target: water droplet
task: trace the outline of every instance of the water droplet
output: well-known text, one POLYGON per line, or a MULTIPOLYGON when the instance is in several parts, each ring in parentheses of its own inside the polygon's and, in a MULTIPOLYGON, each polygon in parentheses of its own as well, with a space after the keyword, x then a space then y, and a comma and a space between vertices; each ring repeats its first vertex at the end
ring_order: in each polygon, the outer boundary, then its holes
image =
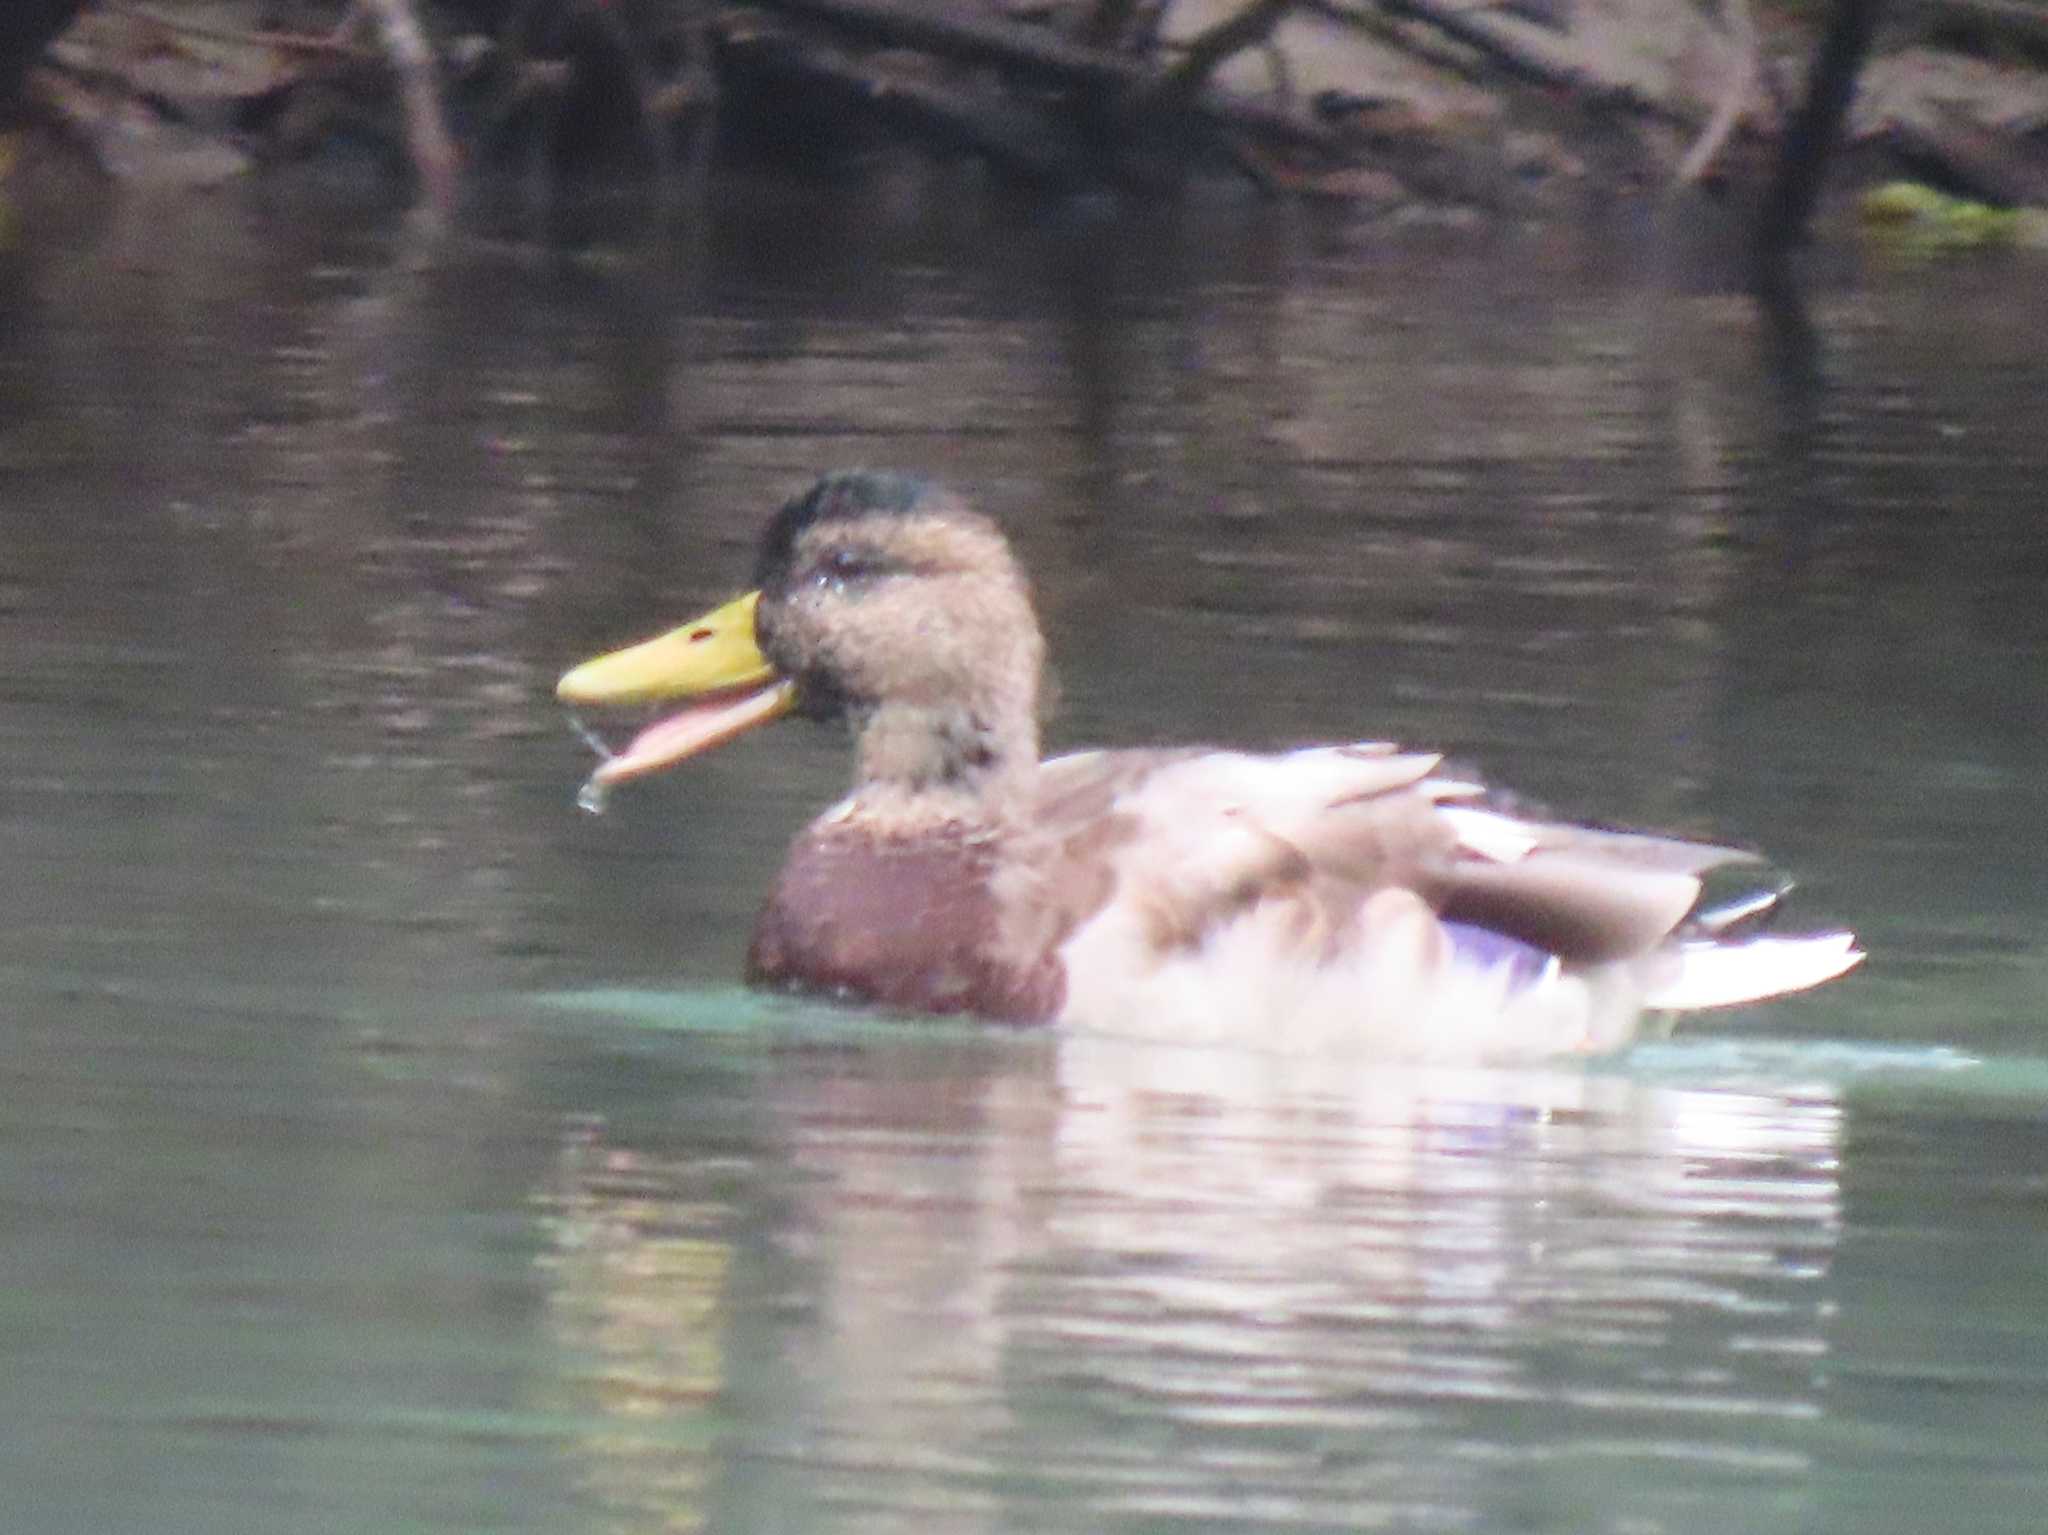
POLYGON ((608 745, 599 734, 572 711, 567 713, 567 720, 574 733, 602 759, 609 758, 612 754, 608 745))

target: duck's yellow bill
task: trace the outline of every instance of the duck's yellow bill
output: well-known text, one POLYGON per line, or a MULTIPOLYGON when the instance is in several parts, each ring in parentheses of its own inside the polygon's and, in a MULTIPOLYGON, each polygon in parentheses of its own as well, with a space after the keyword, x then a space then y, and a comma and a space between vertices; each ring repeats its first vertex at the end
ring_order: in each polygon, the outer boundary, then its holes
POLYGON ((592 659, 570 670, 558 681, 557 698, 570 706, 617 706, 650 703, 760 686, 777 676, 759 649, 755 636, 755 615, 760 595, 756 590, 651 640, 592 659))
POLYGON ((760 593, 752 592, 651 640, 588 661, 566 673, 557 685, 557 697, 572 707, 633 705, 694 698, 703 702, 650 724, 619 753, 607 757, 593 774, 592 783, 603 787, 665 768, 789 712, 795 701, 795 685, 780 676, 760 652, 753 626, 760 593))

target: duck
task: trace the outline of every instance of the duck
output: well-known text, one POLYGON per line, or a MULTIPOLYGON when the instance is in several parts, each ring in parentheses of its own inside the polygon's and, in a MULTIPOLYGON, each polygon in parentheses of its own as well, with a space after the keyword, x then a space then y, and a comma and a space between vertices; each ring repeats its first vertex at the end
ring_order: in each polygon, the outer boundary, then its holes
POLYGON ((910 474, 860 470, 829 473, 774 513, 759 544, 750 590, 686 624, 569 669, 556 691, 575 719, 621 708, 662 711, 615 751, 586 729, 602 756, 584 789, 585 804, 786 717, 841 725, 852 735, 853 789, 798 833, 756 919, 744 966, 749 984, 847 999, 889 1012, 1294 1049, 1358 1049, 1399 1057, 1487 1059, 1610 1053, 1684 1012, 1763 1001, 1834 980, 1865 957, 1849 931, 1780 935, 1770 925, 1789 886, 1747 849, 1536 814, 1440 753, 1371 740, 1269 752, 1198 746, 1039 753, 1046 646, 1025 573, 998 525, 940 484, 910 474))

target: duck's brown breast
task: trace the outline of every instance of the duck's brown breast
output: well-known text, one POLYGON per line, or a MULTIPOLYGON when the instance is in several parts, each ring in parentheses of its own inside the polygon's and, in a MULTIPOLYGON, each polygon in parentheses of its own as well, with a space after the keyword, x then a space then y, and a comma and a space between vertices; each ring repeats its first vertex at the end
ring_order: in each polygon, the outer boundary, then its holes
POLYGON ((971 1014, 1023 1024, 1053 1018, 1065 997, 1065 974, 1056 953, 1008 953, 1003 936, 1016 925, 1004 922, 996 894, 1002 849, 998 842, 948 832, 898 840, 860 827, 812 827, 798 838, 755 927, 746 965, 751 983, 826 991, 908 1011, 971 1014))

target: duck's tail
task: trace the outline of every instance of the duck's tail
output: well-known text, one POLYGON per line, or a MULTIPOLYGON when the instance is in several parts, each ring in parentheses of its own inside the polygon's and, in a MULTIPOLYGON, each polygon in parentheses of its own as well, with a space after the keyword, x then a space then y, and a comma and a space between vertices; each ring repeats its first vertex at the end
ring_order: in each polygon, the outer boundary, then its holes
POLYGON ((1697 1010, 1759 1001, 1809 988, 1840 976, 1857 965, 1865 956, 1849 931, 1788 937, 1762 936, 1744 939, 1709 939, 1679 944, 1674 953, 1677 964, 1646 996, 1645 1005, 1654 1009, 1697 1010))

